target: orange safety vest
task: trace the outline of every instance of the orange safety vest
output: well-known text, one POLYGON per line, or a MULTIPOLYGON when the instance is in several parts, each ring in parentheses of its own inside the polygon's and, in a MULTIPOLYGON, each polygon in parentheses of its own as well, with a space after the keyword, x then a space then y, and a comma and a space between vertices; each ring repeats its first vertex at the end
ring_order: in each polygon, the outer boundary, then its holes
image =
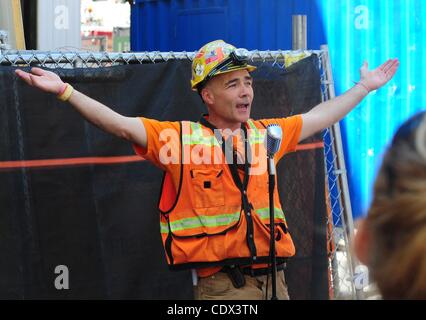
MULTIPOLYGON (((161 235, 168 263, 171 269, 201 268, 222 265, 249 265, 269 262, 269 248, 270 242, 268 180, 267 169, 262 174, 250 175, 256 153, 259 160, 266 162, 266 150, 264 144, 266 130, 259 121, 249 120, 242 128, 245 138, 245 157, 247 161, 244 165, 244 179, 241 180, 235 161, 213 161, 222 155, 225 160, 224 146, 228 143, 221 137, 213 134, 214 127, 203 117, 199 123, 184 121, 180 122, 180 140, 181 144, 180 159, 180 177, 178 190, 175 190, 170 173, 166 172, 163 178, 162 189, 159 202, 161 235), (188 157, 201 154, 204 160, 211 159, 210 164, 192 159, 188 162, 188 157)), ((274 194, 277 264, 283 263, 287 257, 293 256, 295 252, 294 244, 288 231, 285 217, 280 204, 277 187, 274 194)))

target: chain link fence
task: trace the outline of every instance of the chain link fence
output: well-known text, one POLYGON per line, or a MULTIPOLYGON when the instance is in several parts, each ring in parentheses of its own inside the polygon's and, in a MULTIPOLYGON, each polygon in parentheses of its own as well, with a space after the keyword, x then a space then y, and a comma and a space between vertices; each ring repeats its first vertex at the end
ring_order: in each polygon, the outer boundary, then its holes
MULTIPOLYGON (((325 166, 327 180, 326 183, 328 218, 327 240, 329 260, 329 271, 330 297, 334 299, 362 299, 362 285, 356 285, 357 281, 357 277, 356 272, 358 263, 353 255, 351 246, 354 230, 345 163, 339 122, 324 131, 324 142, 325 146, 324 150, 325 166)), ((322 100, 325 101, 335 97, 334 85, 329 57, 327 48, 323 47, 324 53, 321 58, 322 100)))
MULTIPOLYGON (((353 233, 353 226, 349 195, 339 125, 337 124, 324 131, 324 152, 326 179, 325 183, 327 211, 327 239, 329 294, 330 299, 362 299, 362 290, 355 285, 355 271, 357 264, 351 253, 351 241, 353 233)), ((0 66, 13 66, 17 67, 36 66, 51 68, 90 68, 107 67, 128 64, 137 64, 154 63, 177 59, 185 59, 192 60, 196 52, 156 52, 120 53, 60 52, 20 51, 0 51, 0 66)), ((334 97, 334 88, 327 48, 318 51, 249 51, 249 59, 254 62, 268 62, 279 68, 287 68, 292 64, 312 54, 316 54, 318 58, 322 87, 321 85, 322 100, 326 101, 334 97)))
POLYGON ((6 50, 10 49, 10 47, 8 39, 8 32, 0 29, 0 50, 6 50))

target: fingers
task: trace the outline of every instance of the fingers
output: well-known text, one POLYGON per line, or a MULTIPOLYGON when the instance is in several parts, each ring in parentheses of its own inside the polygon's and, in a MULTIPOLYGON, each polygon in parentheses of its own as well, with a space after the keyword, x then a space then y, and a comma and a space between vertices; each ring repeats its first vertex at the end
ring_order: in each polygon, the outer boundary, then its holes
POLYGON ((388 60, 383 63, 383 64, 378 67, 378 69, 379 69, 384 72, 386 73, 386 71, 390 68, 390 64, 391 65, 393 60, 391 59, 388 60))
POLYGON ((387 78, 389 78, 389 79, 393 77, 399 67, 399 63, 398 59, 394 59, 392 63, 385 72, 387 78))
POLYGON ((46 71, 40 68, 34 67, 32 68, 31 69, 31 73, 35 74, 36 75, 41 76, 46 74, 46 71))
MULTIPOLYGON (((381 65, 376 69, 378 69, 382 71, 386 74, 391 70, 395 69, 395 67, 398 68, 399 64, 399 63, 398 59, 389 59, 386 61, 381 65)), ((368 70, 368 63, 369 62, 365 61, 361 69, 365 69, 366 67, 368 70)))
POLYGON ((20 78, 28 84, 32 86, 33 85, 31 77, 31 74, 30 74, 19 69, 16 69, 15 72, 20 78))
POLYGON ((391 68, 394 63, 394 60, 392 59, 390 59, 388 60, 380 66, 379 65, 379 69, 383 71, 385 73, 391 68))
POLYGON ((27 73, 19 69, 15 69, 15 74, 19 76, 20 78, 24 78, 25 77, 27 73))
POLYGON ((39 87, 39 77, 37 76, 32 75, 34 74, 29 74, 32 85, 36 87, 39 87))
POLYGON ((21 79, 29 85, 38 88, 42 88, 42 84, 40 81, 40 76, 29 73, 19 69, 16 69, 15 72, 21 79))
POLYGON ((400 63, 399 63, 398 59, 389 59, 378 68, 382 73, 383 81, 383 85, 387 83, 392 79, 396 72, 398 68, 400 63))
POLYGON ((396 72, 399 66, 399 62, 398 59, 389 59, 378 68, 385 74, 386 79, 389 79, 393 77, 393 76, 396 72))

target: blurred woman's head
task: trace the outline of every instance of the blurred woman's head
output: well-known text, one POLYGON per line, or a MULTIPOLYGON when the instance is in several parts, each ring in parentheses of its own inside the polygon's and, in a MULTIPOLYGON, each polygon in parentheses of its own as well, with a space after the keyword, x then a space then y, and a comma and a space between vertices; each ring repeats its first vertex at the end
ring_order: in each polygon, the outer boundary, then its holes
POLYGON ((375 183, 373 200, 367 216, 361 224, 355 240, 355 250, 361 262, 368 266, 372 277, 376 282, 384 299, 426 299, 426 112, 421 112, 408 120, 399 128, 392 142, 385 155, 375 183))

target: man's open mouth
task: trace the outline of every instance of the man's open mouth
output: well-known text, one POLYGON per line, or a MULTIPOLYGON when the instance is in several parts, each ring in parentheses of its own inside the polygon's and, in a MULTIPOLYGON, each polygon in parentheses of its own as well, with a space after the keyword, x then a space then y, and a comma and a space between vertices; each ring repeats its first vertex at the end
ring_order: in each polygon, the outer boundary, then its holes
POLYGON ((248 108, 249 106, 249 104, 238 104, 237 107, 237 109, 242 109, 243 110, 248 108))

